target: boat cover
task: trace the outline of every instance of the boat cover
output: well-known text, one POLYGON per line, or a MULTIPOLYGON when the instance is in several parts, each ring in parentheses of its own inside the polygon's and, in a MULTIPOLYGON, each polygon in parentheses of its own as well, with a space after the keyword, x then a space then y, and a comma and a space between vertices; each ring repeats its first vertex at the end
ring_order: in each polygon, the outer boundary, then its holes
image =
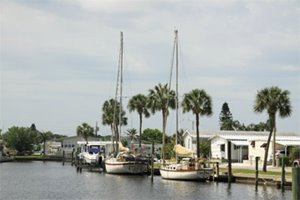
POLYGON ((119 143, 119 151, 121 152, 125 152, 129 151, 129 148, 124 147, 120 141, 119 143))
POLYGON ((174 150, 178 156, 179 155, 185 156, 192 155, 194 152, 193 151, 184 147, 179 144, 178 144, 174 146, 174 150))

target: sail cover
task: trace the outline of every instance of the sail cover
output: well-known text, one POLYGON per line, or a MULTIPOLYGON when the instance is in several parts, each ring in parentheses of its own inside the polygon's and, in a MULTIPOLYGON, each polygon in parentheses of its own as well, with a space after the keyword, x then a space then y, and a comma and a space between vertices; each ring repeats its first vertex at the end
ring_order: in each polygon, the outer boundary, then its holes
POLYGON ((179 155, 185 156, 192 155, 194 152, 193 151, 184 147, 179 144, 178 144, 174 146, 174 150, 178 156, 179 155))
POLYGON ((124 147, 120 141, 119 143, 119 151, 121 152, 125 152, 129 151, 129 148, 124 147))

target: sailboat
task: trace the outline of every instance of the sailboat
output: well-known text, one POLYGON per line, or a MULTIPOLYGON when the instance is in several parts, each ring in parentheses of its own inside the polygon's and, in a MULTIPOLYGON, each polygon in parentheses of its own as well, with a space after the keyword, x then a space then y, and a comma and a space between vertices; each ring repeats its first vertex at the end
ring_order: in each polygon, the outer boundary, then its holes
POLYGON ((122 143, 120 142, 121 124, 122 102, 122 95, 123 73, 123 32, 121 32, 121 42, 119 60, 117 84, 116 95, 116 100, 117 98, 117 93, 120 92, 120 99, 119 126, 119 130, 115 130, 119 132, 119 134, 114 135, 118 135, 117 142, 117 156, 108 158, 105 160, 105 164, 106 172, 112 174, 140 174, 145 173, 148 169, 148 160, 143 157, 140 156, 135 154, 134 152, 130 152, 128 148, 123 147, 122 143), (118 92, 118 85, 120 81, 120 89, 118 92))
POLYGON ((174 45, 176 57, 175 63, 176 61, 176 144, 174 148, 176 155, 176 163, 165 165, 160 166, 160 174, 163 179, 178 180, 205 180, 209 178, 212 173, 212 168, 207 168, 204 164, 199 162, 196 158, 193 157, 193 151, 183 147, 177 143, 178 123, 178 30, 175 30, 175 36, 174 45), (180 159, 180 162, 177 161, 180 159))

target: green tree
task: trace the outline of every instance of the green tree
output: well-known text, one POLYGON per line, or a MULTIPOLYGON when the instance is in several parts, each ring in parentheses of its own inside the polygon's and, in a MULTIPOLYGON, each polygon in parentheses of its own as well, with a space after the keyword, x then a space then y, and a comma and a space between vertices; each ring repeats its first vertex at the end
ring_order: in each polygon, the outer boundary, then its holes
POLYGON ((227 102, 226 102, 222 105, 222 109, 219 116, 220 126, 220 130, 234 130, 233 127, 233 121, 234 123, 233 119, 232 114, 230 111, 230 109, 227 102))
POLYGON ((300 147, 298 146, 296 146, 292 148, 290 153, 289 156, 290 161, 293 162, 295 159, 300 158, 300 147))
POLYGON ((26 153, 31 153, 33 149, 33 146, 36 140, 37 135, 36 131, 32 131, 30 128, 22 127, 18 127, 12 126, 14 127, 9 128, 7 132, 3 135, 3 137, 8 147, 15 149, 17 151, 18 155, 23 155, 26 153))
MULTIPOLYGON (((142 128, 142 124, 143 114, 146 118, 150 117, 150 114, 147 108, 147 98, 146 96, 141 94, 138 94, 134 96, 129 100, 128 105, 129 112, 136 111, 138 112, 139 118, 139 135, 141 139, 142 128)), ((139 140, 139 147, 141 147, 141 140, 139 140)))
POLYGON ((209 157, 210 153, 210 148, 211 150, 210 143, 211 142, 206 141, 204 143, 203 141, 200 145, 200 148, 202 156, 207 157, 209 157))
POLYGON ((165 150, 165 141, 167 118, 169 114, 169 108, 174 109, 176 108, 175 93, 175 91, 171 90, 168 86, 168 84, 163 85, 159 83, 159 84, 152 89, 149 90, 148 101, 148 108, 150 108, 153 114, 157 111, 161 111, 162 115, 162 128, 163 132, 162 139, 162 147, 163 145, 162 152, 162 159, 165 160, 165 154, 164 156, 165 150))
POLYGON ((52 139, 54 137, 53 133, 49 131, 43 132, 38 131, 38 138, 42 143, 43 141, 43 154, 45 157, 46 153, 46 141, 52 139))
MULTIPOLYGON (((184 141, 183 137, 184 131, 185 130, 182 129, 178 130, 177 135, 177 144, 179 144, 183 146, 184 141)), ((176 139, 176 134, 175 137, 176 139)))
POLYGON ((137 137, 136 133, 137 135, 137 130, 134 128, 130 129, 129 128, 126 132, 127 135, 131 143, 134 139, 138 138, 137 137))
POLYGON ((267 171, 266 167, 267 163, 268 149, 269 149, 270 141, 273 133, 273 157, 272 161, 274 167, 275 165, 276 137, 276 113, 278 112, 280 117, 287 117, 291 115, 292 111, 289 95, 291 93, 287 90, 282 90, 278 87, 274 86, 271 87, 267 88, 265 88, 257 92, 255 100, 254 109, 255 112, 260 113, 266 110, 268 114, 270 122, 270 132, 268 137, 267 144, 265 150, 264 160, 263 167, 263 171, 267 171))
POLYGON ((90 125, 86 123, 82 123, 82 125, 79 125, 76 130, 77 134, 77 136, 81 136, 85 139, 86 143, 87 145, 88 143, 88 137, 90 136, 94 136, 94 128, 90 126, 90 125))
POLYGON ((193 114, 195 114, 196 120, 197 148, 197 156, 199 159, 200 155, 200 151, 199 132, 199 124, 200 116, 205 116, 203 115, 211 116, 212 114, 212 101, 211 97, 207 94, 205 90, 204 90, 195 89, 190 92, 185 94, 182 102, 183 112, 187 112, 192 111, 193 114))
MULTIPOLYGON (((121 125, 127 125, 127 117, 125 117, 125 111, 120 109, 121 106, 119 102, 114 99, 110 99, 110 100, 105 101, 102 107, 103 114, 102 115, 102 124, 105 125, 109 125, 113 134, 113 141, 115 141, 119 140, 119 127, 118 129, 120 122, 120 111, 121 113, 121 125)), ((118 144, 116 150, 118 151, 118 144)))
POLYGON ((45 156, 46 152, 46 141, 53 138, 53 133, 49 131, 45 132, 38 131, 35 124, 33 124, 35 123, 31 124, 30 129, 31 131, 36 133, 37 135, 37 139, 36 137, 37 141, 35 142, 39 143, 42 142, 43 144, 43 156, 45 156))
POLYGON ((162 138, 163 134, 160 130, 156 129, 151 129, 147 128, 149 129, 145 129, 141 135, 141 140, 145 141, 146 142, 151 142, 160 143, 161 145, 162 141, 162 138))

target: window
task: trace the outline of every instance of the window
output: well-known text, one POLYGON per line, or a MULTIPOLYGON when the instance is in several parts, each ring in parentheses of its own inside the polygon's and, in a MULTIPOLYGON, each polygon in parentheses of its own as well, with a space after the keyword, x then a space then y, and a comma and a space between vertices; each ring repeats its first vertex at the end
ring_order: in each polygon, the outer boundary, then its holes
POLYGON ((251 144, 252 148, 255 148, 255 141, 251 141, 251 144))
POLYGON ((223 152, 225 152, 225 144, 221 144, 223 145, 220 145, 220 150, 223 152))

